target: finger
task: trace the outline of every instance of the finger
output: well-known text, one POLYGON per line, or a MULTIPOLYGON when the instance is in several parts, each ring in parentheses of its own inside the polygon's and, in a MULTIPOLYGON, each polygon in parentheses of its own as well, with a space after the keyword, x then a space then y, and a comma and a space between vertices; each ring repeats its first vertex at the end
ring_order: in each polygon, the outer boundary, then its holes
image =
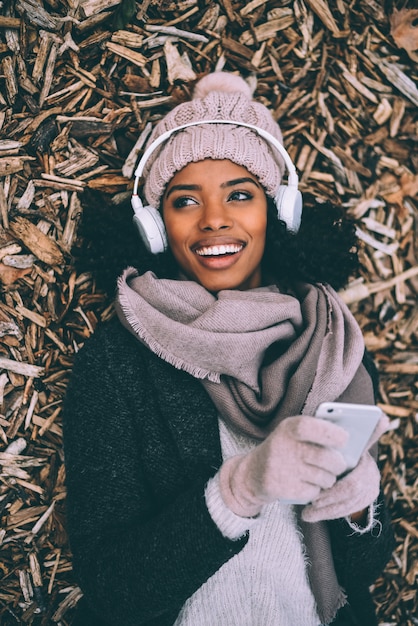
POLYGON ((338 519, 349 516, 358 510, 362 510, 368 507, 377 497, 377 496, 371 499, 368 497, 359 497, 355 499, 349 498, 337 503, 329 504, 325 506, 318 506, 319 498, 305 508, 302 513, 302 518, 306 521, 312 522, 329 519, 338 519))
POLYGON ((310 522, 312 523, 324 520, 335 519, 339 519, 346 516, 343 509, 339 507, 325 507, 321 509, 308 505, 302 511, 302 519, 306 522, 310 522))
POLYGON ((311 502, 317 498, 320 492, 320 488, 318 485, 314 485, 305 483, 299 483, 298 485, 288 489, 287 491, 283 492, 279 499, 280 500, 286 502, 290 502, 300 504, 307 504, 311 502))
MULTIPOLYGON (((311 521, 322 519, 337 519, 346 516, 355 511, 359 506, 361 510, 370 503, 362 505, 365 498, 360 496, 354 497, 345 496, 342 499, 334 498, 330 501, 322 497, 322 493, 304 509, 307 518, 311 521)), ((329 491, 333 491, 332 487, 329 491)))
POLYGON ((350 480, 345 482, 345 478, 335 482, 335 483, 332 487, 322 491, 312 504, 319 510, 331 506, 336 506, 336 504, 343 504, 348 501, 354 501, 358 495, 358 488, 357 490, 350 480))
POLYGON ((320 493, 312 504, 318 510, 323 509, 327 507, 342 506, 347 513, 357 510, 357 507, 363 508, 367 506, 377 498, 380 487, 380 474, 375 462, 371 459, 370 455, 364 455, 364 459, 361 466, 357 471, 357 468, 335 483, 333 487, 320 493), (365 476, 364 471, 367 471, 367 479, 365 482, 365 476))
MULTIPOLYGON (((308 484, 318 486, 321 490, 330 490, 335 484, 337 480, 336 475, 320 468, 312 466, 308 466, 308 475, 303 481, 308 484)), ((317 497, 321 497, 319 493, 317 497)))
POLYGON ((302 455, 304 463, 310 466, 322 469, 330 473, 335 476, 339 476, 345 472, 347 468, 347 464, 341 452, 332 448, 320 446, 313 444, 303 444, 302 455))
POLYGON ((345 429, 329 421, 309 416, 301 416, 300 419, 292 424, 294 437, 300 441, 319 444, 318 445, 341 448, 347 443, 349 435, 345 429))
POLYGON ((313 509, 317 511, 321 511, 325 510, 329 508, 343 508, 347 511, 348 506, 356 506, 357 502, 357 498, 352 494, 349 496, 345 494, 341 497, 338 497, 333 490, 333 486, 332 488, 323 491, 319 494, 317 498, 312 501, 310 505, 313 509), (332 493, 333 494, 331 498, 328 497, 328 493, 332 493))

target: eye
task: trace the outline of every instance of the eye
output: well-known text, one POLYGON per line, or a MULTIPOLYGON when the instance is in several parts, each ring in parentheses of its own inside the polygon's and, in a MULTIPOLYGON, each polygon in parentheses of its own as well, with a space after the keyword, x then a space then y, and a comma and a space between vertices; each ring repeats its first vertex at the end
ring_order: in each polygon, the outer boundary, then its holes
POLYGON ((189 206, 197 204, 196 200, 190 197, 184 196, 180 196, 174 199, 173 200, 173 207, 177 209, 180 209, 189 206))
POLYGON ((228 201, 242 201, 249 200, 253 198, 253 194, 251 192, 247 191, 242 191, 236 190, 231 193, 228 198, 228 201))

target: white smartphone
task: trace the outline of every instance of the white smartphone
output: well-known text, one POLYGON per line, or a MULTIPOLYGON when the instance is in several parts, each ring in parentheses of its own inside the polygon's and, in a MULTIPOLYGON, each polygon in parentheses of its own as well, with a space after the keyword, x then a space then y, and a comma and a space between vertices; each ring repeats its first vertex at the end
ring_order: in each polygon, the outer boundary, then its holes
POLYGON ((374 405, 370 405, 335 402, 325 402, 320 404, 315 414, 316 417, 329 420, 347 430, 349 434, 349 438, 347 443, 344 448, 340 449, 347 463, 347 470, 351 470, 357 465, 364 450, 382 414, 381 409, 374 405))

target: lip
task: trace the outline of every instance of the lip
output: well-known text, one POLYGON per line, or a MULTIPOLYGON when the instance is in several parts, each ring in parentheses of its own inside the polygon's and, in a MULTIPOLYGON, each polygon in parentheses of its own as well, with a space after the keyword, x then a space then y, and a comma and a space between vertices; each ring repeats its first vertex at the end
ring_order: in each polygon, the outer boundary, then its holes
POLYGON ((247 244, 242 240, 229 237, 215 237, 200 240, 191 246, 191 249, 199 263, 199 264, 207 269, 216 270, 224 270, 229 268, 237 262, 241 256, 247 244), (233 246, 241 248, 238 252, 209 256, 199 255, 197 250, 216 246, 233 246))
POLYGON ((217 246, 237 246, 243 249, 247 246, 246 242, 240 239, 229 237, 215 237, 202 239, 193 244, 190 249, 195 253, 199 249, 212 247, 217 246))

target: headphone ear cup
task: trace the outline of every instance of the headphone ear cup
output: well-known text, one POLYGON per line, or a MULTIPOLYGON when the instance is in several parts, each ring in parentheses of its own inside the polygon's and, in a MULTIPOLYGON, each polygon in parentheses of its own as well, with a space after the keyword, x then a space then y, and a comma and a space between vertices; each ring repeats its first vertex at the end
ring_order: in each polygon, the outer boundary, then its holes
POLYGON ((297 233, 300 227, 302 211, 302 193, 295 187, 287 185, 280 185, 275 198, 275 202, 279 219, 285 222, 289 231, 297 233))
POLYGON ((149 251, 154 254, 158 254, 164 252, 168 246, 165 228, 161 215, 154 207, 148 205, 137 209, 136 208, 134 213, 133 222, 138 232, 140 237, 148 250, 149 251))

